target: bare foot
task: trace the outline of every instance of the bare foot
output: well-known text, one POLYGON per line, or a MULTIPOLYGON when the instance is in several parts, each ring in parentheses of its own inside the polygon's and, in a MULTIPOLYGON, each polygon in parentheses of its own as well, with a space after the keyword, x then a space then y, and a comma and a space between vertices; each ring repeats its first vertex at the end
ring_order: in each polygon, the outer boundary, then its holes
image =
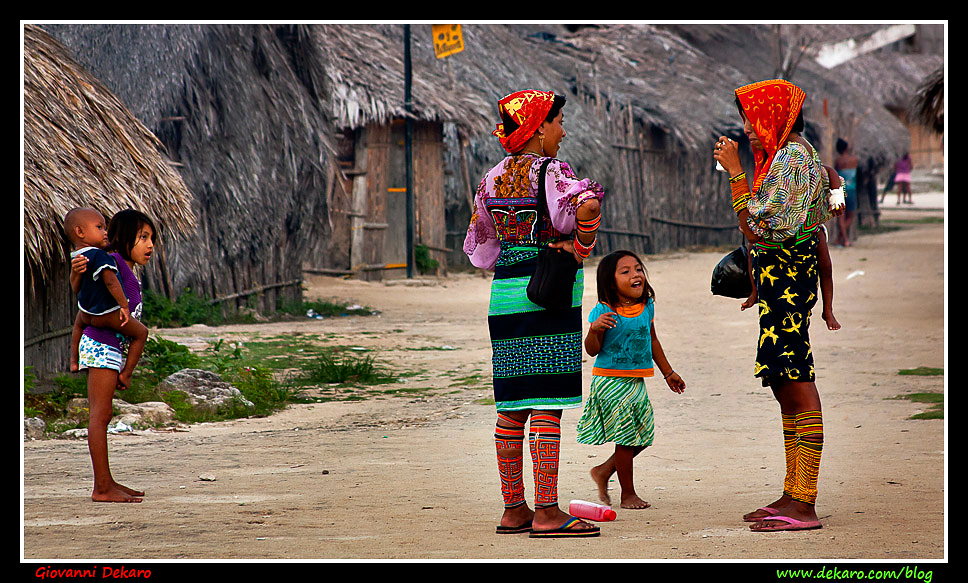
POLYGON ((825 310, 822 315, 823 320, 827 323, 828 330, 840 330, 841 326, 833 314, 833 312, 825 310))
POLYGON ((105 492, 101 492, 93 491, 91 497, 93 502, 107 502, 130 503, 138 503, 142 502, 142 498, 128 493, 120 489, 112 487, 112 488, 105 492))
POLYGON ((645 509, 651 507, 650 503, 643 500, 635 494, 622 497, 621 508, 628 509, 645 509))
POLYGON ((116 482, 113 482, 113 487, 126 493, 129 495, 136 497, 145 497, 145 492, 143 491, 135 490, 125 486, 116 482))
POLYGON ((607 505, 611 505, 611 500, 608 491, 608 482, 612 474, 606 475, 606 471, 599 466, 596 466, 590 470, 590 474, 598 489, 598 493, 600 501, 607 505))

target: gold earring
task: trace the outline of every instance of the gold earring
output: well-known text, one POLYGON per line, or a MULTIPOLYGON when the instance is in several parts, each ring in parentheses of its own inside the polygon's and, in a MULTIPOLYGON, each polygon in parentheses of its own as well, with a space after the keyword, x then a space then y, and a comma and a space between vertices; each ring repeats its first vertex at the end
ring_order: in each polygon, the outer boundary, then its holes
POLYGON ((543 154, 544 153, 545 153, 544 147, 543 146, 545 137, 543 133, 540 133, 539 136, 540 148, 543 154))

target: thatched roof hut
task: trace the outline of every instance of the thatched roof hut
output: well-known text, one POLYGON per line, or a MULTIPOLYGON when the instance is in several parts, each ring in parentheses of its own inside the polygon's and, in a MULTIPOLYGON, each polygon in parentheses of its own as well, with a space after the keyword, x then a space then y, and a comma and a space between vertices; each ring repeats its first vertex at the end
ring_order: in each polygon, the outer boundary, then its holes
POLYGON ((314 247, 322 257, 333 253, 330 207, 337 181, 332 127, 322 105, 322 59, 305 26, 248 24, 104 25, 49 25, 51 32, 69 46, 82 61, 123 99, 166 146, 183 179, 195 194, 193 210, 198 217, 198 228, 186 242, 173 251, 171 259, 174 295, 188 289, 229 309, 251 305, 259 310, 275 310, 278 301, 301 299, 302 266, 314 247))
POLYGON ((943 134, 945 129, 944 114, 945 108, 944 97, 945 93, 944 72, 943 67, 939 67, 925 78, 912 99, 908 110, 910 117, 918 120, 938 134, 943 134))
MULTIPOLYGON (((24 309, 25 361, 39 377, 65 368, 67 361, 67 337, 75 313, 68 281, 68 244, 63 233, 63 218, 70 208, 85 206, 95 207, 107 217, 124 208, 136 208, 152 215, 167 241, 194 228, 195 218, 191 208, 191 193, 163 155, 159 140, 138 121, 115 95, 70 56, 69 52, 40 28, 28 25, 23 29, 23 123, 24 309)), ((159 245, 159 254, 163 256, 164 245, 159 245)))
MULTIPOLYGON (((208 297, 245 296, 253 289, 297 283, 305 266, 353 271, 352 238, 358 227, 386 227, 388 198, 374 197, 373 187, 400 187, 384 174, 400 165, 393 157, 380 158, 373 144, 397 147, 399 122, 407 115, 403 101, 403 25, 397 24, 236 25, 58 25, 50 27, 164 142, 195 196, 199 227, 190 244, 175 250, 171 263, 175 290, 190 286, 208 297), (356 197, 368 171, 370 199, 356 197), (362 219, 361 203, 385 206, 362 219)), ((469 213, 468 201, 482 173, 505 154, 490 134, 496 122, 496 99, 522 87, 547 87, 569 96, 562 154, 580 174, 603 182, 611 193, 607 220, 612 229, 633 234, 602 246, 650 242, 647 250, 720 241, 736 236, 721 175, 713 173, 708 144, 721 132, 742 138, 731 94, 736 86, 772 76, 772 29, 764 25, 622 25, 592 26, 473 24, 463 26, 465 51, 442 60, 433 56, 429 25, 413 25, 413 118, 420 123, 420 144, 437 143, 421 159, 424 168, 439 167, 417 190, 445 190, 448 260, 464 263, 460 247, 469 213)), ((804 61, 795 79, 808 91, 808 135, 829 149, 823 103, 842 118, 863 119, 854 142, 860 156, 882 166, 895 158, 906 130, 882 108, 886 85, 904 81, 897 75, 882 80, 876 92, 846 65, 831 72, 804 61)), ((831 26, 831 36, 851 31, 831 26)))
MULTIPOLYGON (((565 112, 567 134, 560 154, 580 172, 604 183, 609 193, 603 230, 613 230, 614 239, 600 241, 601 252, 612 246, 638 246, 650 251, 695 244, 717 244, 737 237, 723 176, 712 171, 710 143, 721 133, 745 141, 733 100, 733 90, 743 84, 774 77, 776 65, 773 54, 774 29, 767 25, 664 25, 626 24, 582 27, 575 32, 563 26, 532 27, 528 25, 464 25, 466 51, 453 58, 453 77, 460 88, 492 102, 508 91, 525 86, 550 87, 571 97, 565 112)), ((872 185, 879 169, 892 164, 910 141, 908 130, 888 108, 912 92, 928 69, 926 64, 942 61, 938 55, 903 54, 880 51, 829 70, 808 59, 802 60, 793 80, 807 91, 807 135, 823 153, 831 153, 835 140, 849 130, 854 151, 864 162, 872 185)), ((504 154, 486 132, 470 139, 471 176, 477 176, 504 154)), ((872 27, 864 25, 822 25, 821 36, 830 40, 861 34, 872 27)), ((454 219, 455 244, 461 219, 454 219)))
POLYGON ((163 154, 161 143, 104 85, 75 61, 64 47, 40 28, 28 25, 24 27, 23 114, 25 251, 29 275, 42 277, 42 281, 64 275, 51 273, 52 262, 64 258, 63 216, 75 206, 94 206, 109 216, 123 208, 138 208, 157 218, 160 231, 184 232, 194 227, 195 218, 190 208, 191 194, 163 154))

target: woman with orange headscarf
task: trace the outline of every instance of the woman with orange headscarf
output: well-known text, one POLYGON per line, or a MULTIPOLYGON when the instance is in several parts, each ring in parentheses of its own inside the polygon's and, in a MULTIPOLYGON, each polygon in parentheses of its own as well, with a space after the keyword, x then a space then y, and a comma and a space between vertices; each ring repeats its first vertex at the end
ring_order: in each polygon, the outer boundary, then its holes
POLYGON ((736 101, 753 151, 755 170, 751 187, 741 166, 736 143, 723 136, 717 141, 714 156, 729 173, 733 202, 740 228, 751 245, 750 259, 759 305, 759 329, 754 375, 772 389, 781 411, 786 467, 783 492, 778 500, 743 516, 754 531, 801 530, 822 527, 816 513, 817 480, 823 441, 823 429, 820 398, 815 381, 814 364, 808 334, 811 311, 818 298, 818 274, 817 231, 831 215, 826 198, 830 181, 815 149, 801 136, 804 128, 802 108, 806 96, 798 86, 783 80, 767 80, 736 89, 736 101))
POLYGON ((513 93, 498 101, 502 122, 493 133, 508 155, 486 173, 477 190, 472 216, 463 248, 474 266, 494 271, 488 315, 488 324, 492 348, 493 384, 497 415, 495 442, 505 510, 497 530, 499 534, 530 533, 530 537, 586 537, 601 534, 598 527, 568 515, 559 509, 557 495, 561 410, 580 407, 582 396, 581 370, 583 273, 579 264, 591 251, 596 239, 603 189, 597 182, 577 178, 567 163, 556 159, 565 132, 561 121, 565 97, 547 91, 526 90, 513 93), (571 308, 550 311, 531 302, 525 289, 534 270, 538 249, 549 246, 574 258, 578 269, 571 291, 571 308), (522 470, 525 426, 530 418, 529 447, 532 456, 535 490, 535 507, 532 511, 525 500, 522 470), (541 191, 547 208, 542 210, 541 191))

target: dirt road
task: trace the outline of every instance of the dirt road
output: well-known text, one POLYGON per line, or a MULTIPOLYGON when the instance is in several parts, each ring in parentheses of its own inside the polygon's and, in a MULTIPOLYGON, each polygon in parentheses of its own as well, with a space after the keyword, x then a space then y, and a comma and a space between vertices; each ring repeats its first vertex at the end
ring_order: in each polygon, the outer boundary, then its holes
MULTIPOLYGON (((433 389, 358 401, 293 406, 271 417, 200 425, 176 432, 144 431, 110 438, 112 468, 118 481, 148 491, 141 505, 90 503, 91 471, 85 441, 47 440, 23 443, 23 560, 311 559, 619 559, 946 560, 945 422, 909 420, 922 406, 893 397, 913 392, 945 390, 944 377, 898 376, 898 369, 945 366, 945 256, 943 224, 916 224, 891 233, 861 237, 853 247, 832 249, 836 283, 835 309, 843 330, 829 332, 817 314, 811 330, 824 409, 825 435, 818 506, 824 529, 798 533, 753 533, 741 521, 742 514, 773 500, 781 489, 783 463, 778 410, 773 398, 751 376, 756 317, 735 301, 709 295, 709 273, 722 252, 676 253, 647 258, 649 276, 657 292, 656 326, 668 357, 688 385, 684 395, 673 394, 659 380, 648 383, 656 418, 656 443, 636 459, 637 490, 653 507, 647 510, 619 510, 617 521, 602 524, 602 537, 582 540, 541 540, 493 534, 502 507, 493 448, 494 407, 478 401, 489 396, 490 353, 485 319, 489 280, 466 272, 424 285, 387 285, 313 276, 307 297, 340 298, 379 309, 382 315, 274 324, 164 330, 162 335, 191 344, 205 338, 233 340, 289 334, 322 335, 328 342, 365 346, 383 362, 418 374, 396 388, 433 389)), ((608 448, 577 445, 574 432, 580 409, 564 413, 559 500, 595 499, 588 470, 608 455, 608 448)), ((593 264, 586 269, 586 306, 594 304, 593 264)))

